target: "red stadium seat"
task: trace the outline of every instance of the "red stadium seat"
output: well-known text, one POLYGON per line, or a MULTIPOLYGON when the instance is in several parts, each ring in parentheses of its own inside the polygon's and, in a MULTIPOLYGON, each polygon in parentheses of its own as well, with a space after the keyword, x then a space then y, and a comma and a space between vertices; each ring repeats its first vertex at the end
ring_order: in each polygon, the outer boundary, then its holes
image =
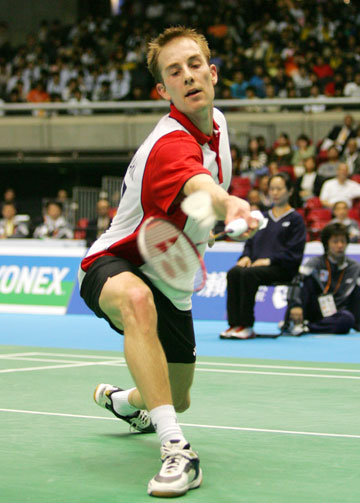
POLYGON ((313 222, 321 220, 322 221, 327 221, 331 220, 332 216, 332 213, 330 209, 326 208, 313 208, 309 210, 306 216, 307 223, 308 222, 313 222))
POLYGON ((296 210, 303 218, 305 221, 305 208, 300 207, 302 208, 297 208, 296 210))
POLYGON ((290 178, 294 181, 296 178, 294 170, 294 168, 292 165, 288 165, 286 166, 279 166, 279 172, 285 172, 289 174, 290 178))
POLYGON ((307 200, 305 204, 305 209, 309 210, 312 209, 317 208, 321 208, 323 207, 320 198, 315 196, 307 200))
POLYGON ((349 209, 349 213, 348 214, 349 218, 359 221, 360 221, 360 214, 359 207, 353 207, 349 209))
POLYGON ((353 174, 350 178, 352 179, 350 180, 357 181, 355 182, 360 183, 360 174, 353 174))
POLYGON ((322 230, 329 222, 328 218, 325 220, 319 219, 313 221, 308 225, 308 229, 310 240, 313 241, 320 240, 320 235, 322 230))
POLYGON ((78 220, 74 233, 74 239, 85 239, 86 237, 86 231, 89 222, 87 218, 82 218, 78 220))
POLYGON ((230 187, 229 192, 232 195, 234 195, 242 198, 246 198, 248 193, 252 187, 251 182, 251 180, 246 177, 236 176, 232 178, 230 187))

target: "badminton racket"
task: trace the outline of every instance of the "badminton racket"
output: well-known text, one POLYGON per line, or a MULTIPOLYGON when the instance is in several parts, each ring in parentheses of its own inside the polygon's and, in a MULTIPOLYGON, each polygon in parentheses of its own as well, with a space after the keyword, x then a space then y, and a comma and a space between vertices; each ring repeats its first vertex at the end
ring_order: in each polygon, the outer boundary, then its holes
MULTIPOLYGON (((177 290, 189 293, 200 291, 205 286, 206 280, 206 269, 204 261, 197 249, 196 246, 205 242, 200 242, 195 245, 189 237, 175 225, 167 220, 161 218, 151 217, 144 222, 139 231, 137 241, 139 251, 143 259, 167 285, 177 290)), ((236 219, 227 225, 222 232, 217 234, 217 237, 226 235, 236 237, 247 231, 247 225, 244 219, 236 219)))

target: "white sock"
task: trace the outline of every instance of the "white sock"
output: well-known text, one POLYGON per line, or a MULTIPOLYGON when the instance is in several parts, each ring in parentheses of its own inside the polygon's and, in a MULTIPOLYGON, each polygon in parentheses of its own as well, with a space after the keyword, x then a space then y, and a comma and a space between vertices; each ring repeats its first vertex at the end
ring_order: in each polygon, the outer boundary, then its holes
POLYGON ((115 411, 119 414, 125 416, 133 414, 138 409, 129 403, 128 399, 130 392, 137 388, 133 388, 126 390, 112 393, 111 397, 115 411))
POLYGON ((177 421, 176 413, 173 405, 162 405, 151 410, 150 413, 151 420, 154 426, 161 443, 162 444, 170 440, 185 440, 183 433, 177 421))

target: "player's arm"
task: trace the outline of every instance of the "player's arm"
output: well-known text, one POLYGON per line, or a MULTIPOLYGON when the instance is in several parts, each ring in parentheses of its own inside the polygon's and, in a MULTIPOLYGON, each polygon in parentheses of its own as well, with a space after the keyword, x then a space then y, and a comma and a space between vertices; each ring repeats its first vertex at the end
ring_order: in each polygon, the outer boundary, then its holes
POLYGON ((245 219, 250 230, 255 230, 258 226, 258 221, 254 218, 250 216, 250 206, 248 202, 238 197, 229 195, 222 187, 216 184, 210 175, 203 174, 199 174, 192 177, 184 184, 183 191, 184 195, 187 196, 197 191, 205 191, 209 193, 211 198, 213 208, 216 214, 217 220, 224 220, 226 224, 236 219, 241 218, 245 219))

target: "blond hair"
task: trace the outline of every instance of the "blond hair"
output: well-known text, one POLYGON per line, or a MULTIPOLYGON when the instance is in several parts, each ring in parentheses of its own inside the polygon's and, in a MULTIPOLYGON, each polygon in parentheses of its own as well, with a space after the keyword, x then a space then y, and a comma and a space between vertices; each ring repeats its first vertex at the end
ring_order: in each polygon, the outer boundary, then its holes
POLYGON ((186 37, 195 41, 199 46, 208 63, 210 62, 210 50, 206 38, 194 29, 181 26, 177 26, 168 28, 148 44, 147 59, 147 65, 149 70, 156 82, 162 82, 162 78, 158 63, 159 54, 164 46, 175 38, 186 37))

